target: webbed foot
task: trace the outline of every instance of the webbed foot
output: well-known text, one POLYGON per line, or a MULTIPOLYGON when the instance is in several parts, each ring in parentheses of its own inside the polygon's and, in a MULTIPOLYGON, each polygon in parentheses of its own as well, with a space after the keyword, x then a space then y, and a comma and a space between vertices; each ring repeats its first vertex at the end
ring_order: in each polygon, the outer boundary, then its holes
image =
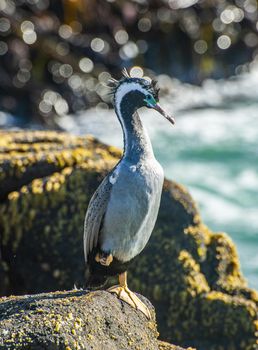
POLYGON ((137 310, 139 310, 149 319, 151 319, 151 315, 149 310, 145 304, 128 288, 127 283, 126 272, 120 275, 119 276, 119 281, 120 285, 114 286, 108 289, 108 291, 112 293, 116 293, 119 299, 123 300, 125 302, 130 305, 137 310))

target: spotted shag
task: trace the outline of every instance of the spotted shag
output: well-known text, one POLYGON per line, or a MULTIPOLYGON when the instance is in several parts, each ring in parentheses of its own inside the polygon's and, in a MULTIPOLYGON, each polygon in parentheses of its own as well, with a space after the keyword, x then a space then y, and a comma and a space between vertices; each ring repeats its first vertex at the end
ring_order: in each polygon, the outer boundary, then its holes
POLYGON ((158 102, 158 90, 156 82, 141 78, 130 77, 125 70, 123 76, 119 81, 112 79, 112 91, 115 111, 123 131, 124 149, 122 158, 110 173, 103 180, 91 199, 86 213, 84 233, 84 246, 85 260, 89 267, 90 275, 87 286, 95 286, 102 285, 111 276, 119 275, 119 285, 108 289, 111 293, 116 293, 118 297, 142 312, 150 319, 150 312, 146 306, 127 286, 127 271, 129 263, 144 249, 152 232, 157 218, 164 179, 163 169, 155 158, 149 137, 141 121, 137 110, 143 106, 157 111, 173 124, 175 120, 161 108, 158 102))

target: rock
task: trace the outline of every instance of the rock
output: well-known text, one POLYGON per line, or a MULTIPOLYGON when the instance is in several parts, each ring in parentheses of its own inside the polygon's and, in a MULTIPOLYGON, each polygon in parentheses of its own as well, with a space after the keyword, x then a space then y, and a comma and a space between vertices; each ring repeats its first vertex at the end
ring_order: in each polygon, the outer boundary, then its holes
MULTIPOLYGON (((89 137, 77 137, 62 133, 22 131, 20 132, 0 132, 1 199, 0 210, 1 253, 0 274, 1 281, 0 290, 1 295, 46 292, 63 289, 70 289, 73 285, 84 286, 84 266, 82 242, 84 214, 91 195, 109 169, 113 167, 121 153, 114 148, 106 146, 89 137)), ((195 203, 186 189, 182 186, 170 181, 165 181, 158 220, 150 241, 146 248, 129 270, 129 284, 132 290, 139 292, 149 298, 155 306, 161 338, 183 346, 195 346, 200 350, 205 349, 218 350, 222 349, 243 350, 254 349, 257 341, 257 293, 249 288, 241 273, 235 245, 225 233, 213 233, 203 223, 195 203)))
MULTIPOLYGON (((105 349, 109 350, 126 349, 139 350, 143 349, 150 350, 183 349, 168 344, 167 347, 157 340, 158 335, 155 320, 150 321, 140 312, 120 300, 116 296, 104 291, 90 292, 72 290, 74 291, 49 293, 19 297, 0 298, 0 349, 10 350, 17 349, 44 350, 42 349, 54 350, 105 349)), ((150 303, 144 299, 152 311, 153 317, 155 318, 154 310, 150 303)))

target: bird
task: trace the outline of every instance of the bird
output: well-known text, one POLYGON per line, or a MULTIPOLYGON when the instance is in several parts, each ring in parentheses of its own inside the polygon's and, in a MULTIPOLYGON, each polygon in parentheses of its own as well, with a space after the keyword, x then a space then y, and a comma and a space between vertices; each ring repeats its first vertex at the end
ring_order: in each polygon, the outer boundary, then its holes
POLYGON ((103 286, 110 276, 118 276, 119 284, 108 289, 109 292, 114 293, 122 300, 136 309, 141 311, 147 318, 152 319, 148 307, 129 289, 127 282, 127 271, 130 264, 142 251, 146 245, 151 235, 158 215, 164 178, 164 171, 154 155, 150 139, 147 132, 142 123, 137 111, 142 107, 155 110, 167 119, 172 125, 176 121, 161 108, 158 95, 159 91, 156 81, 144 78, 133 77, 124 69, 120 80, 111 79, 111 83, 114 109, 122 128, 124 145, 122 157, 116 165, 103 180, 91 198, 85 215, 84 232, 84 251, 85 261, 89 269, 89 276, 87 284, 90 287, 96 287, 103 286))

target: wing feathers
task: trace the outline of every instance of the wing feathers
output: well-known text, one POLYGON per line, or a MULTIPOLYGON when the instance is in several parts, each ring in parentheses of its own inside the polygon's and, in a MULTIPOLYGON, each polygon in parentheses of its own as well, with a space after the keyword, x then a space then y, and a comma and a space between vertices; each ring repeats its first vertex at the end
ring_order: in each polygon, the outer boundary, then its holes
POLYGON ((89 203, 85 218, 84 231, 84 250, 85 260, 87 263, 89 253, 93 250, 93 248, 97 246, 100 231, 102 222, 105 214, 111 191, 113 185, 109 181, 109 174, 102 182, 94 194, 89 203))

